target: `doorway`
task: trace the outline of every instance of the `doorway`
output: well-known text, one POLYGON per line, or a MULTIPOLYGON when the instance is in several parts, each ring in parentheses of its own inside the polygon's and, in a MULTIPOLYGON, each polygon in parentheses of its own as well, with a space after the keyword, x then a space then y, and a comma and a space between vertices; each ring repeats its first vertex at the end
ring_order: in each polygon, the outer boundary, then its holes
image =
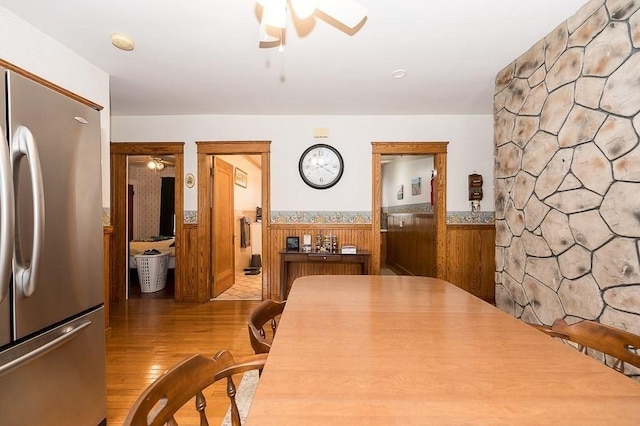
MULTIPOLYGON (((216 211, 214 203, 214 185, 211 168, 213 158, 218 158, 234 164, 233 185, 237 195, 234 199, 241 199, 246 193, 259 189, 259 203, 254 199, 242 205, 234 206, 233 213, 233 241, 229 244, 234 250, 236 276, 233 281, 240 281, 236 278, 241 275, 246 283, 244 269, 250 266, 244 263, 251 262, 254 253, 259 254, 261 271, 258 277, 260 290, 260 299, 270 297, 269 260, 267 249, 270 202, 269 175, 270 141, 247 142, 239 141, 237 142, 197 142, 198 160, 198 257, 203 260, 198 270, 198 280, 210 299, 215 298, 215 285, 216 251, 214 247, 216 230, 216 211), (260 236, 259 240, 251 237, 250 245, 246 245, 247 231, 253 228, 249 235, 260 236), (250 165, 243 166, 242 162, 253 161, 260 166, 252 169, 250 165), (242 231, 241 226, 245 226, 245 244, 242 248, 242 231), (260 179, 251 181, 254 174, 260 179), (260 221, 256 220, 259 212, 260 221), (248 220, 241 221, 242 217, 248 220)), ((229 300, 223 293, 219 298, 229 300)))
POLYGON ((121 143, 111 143, 111 223, 113 230, 110 273, 111 277, 110 301, 117 302, 127 299, 127 278, 129 271, 127 218, 128 214, 128 197, 129 189, 127 180, 129 156, 151 156, 155 157, 172 156, 175 162, 174 214, 176 218, 175 225, 175 241, 174 298, 179 299, 181 286, 181 247, 183 232, 183 158, 184 142, 165 142, 143 143, 123 142, 121 143))
MULTIPOLYGON (((383 249, 382 244, 383 217, 382 184, 382 163, 384 156, 429 156, 433 158, 433 185, 429 185, 433 193, 430 202, 432 206, 432 221, 435 222, 433 239, 434 243, 433 249, 435 261, 431 275, 445 280, 446 270, 446 159, 448 142, 372 142, 373 198, 372 218, 373 230, 373 244, 375 248, 372 254, 373 274, 380 273, 383 249)), ((411 191, 411 186, 407 185, 402 191, 411 191)))
POLYGON ((175 209, 175 155, 133 155, 127 156, 127 173, 128 195, 127 210, 128 250, 129 270, 127 276, 127 298, 175 299, 175 266, 176 262, 175 249, 176 220, 175 209), (149 254, 155 254, 160 257, 153 258, 145 257, 149 254), (161 264, 167 268, 159 268, 161 264))

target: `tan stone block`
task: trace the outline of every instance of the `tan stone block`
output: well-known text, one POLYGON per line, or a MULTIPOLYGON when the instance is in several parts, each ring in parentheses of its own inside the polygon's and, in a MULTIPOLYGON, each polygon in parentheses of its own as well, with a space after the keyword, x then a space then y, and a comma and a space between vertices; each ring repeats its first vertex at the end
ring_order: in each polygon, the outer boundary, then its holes
POLYGON ((603 30, 609 21, 609 18, 605 6, 601 7, 591 16, 573 33, 571 35, 568 40, 568 46, 571 47, 580 46, 584 47, 598 34, 603 30))
POLYGON ((597 132, 607 117, 607 114, 600 111, 586 108, 579 105, 575 105, 569 114, 558 135, 558 141, 561 148, 571 147, 593 140, 597 132))
POLYGON ((547 69, 551 69, 562 54, 567 48, 568 32, 566 22, 563 22, 554 29, 550 34, 545 37, 546 49, 544 55, 544 61, 547 69))
POLYGON ((543 107, 541 114, 540 128, 552 134, 557 135, 571 110, 574 104, 574 90, 575 88, 573 84, 568 84, 550 93, 543 107))
POLYGON ((608 76, 620 66, 630 54, 632 46, 629 36, 629 29, 627 24, 622 22, 612 22, 592 41, 588 44, 585 50, 584 59, 583 75, 588 76, 593 76, 604 77, 608 76))
MULTIPOLYGON (((575 241, 569 225, 568 216, 556 210, 551 209, 541 224, 542 236, 547 242, 550 248, 555 255, 559 255, 574 245, 575 241)), ((559 285, 559 280, 557 284, 559 285)))
POLYGON ((585 4, 572 16, 567 19, 567 27, 570 34, 574 32, 577 29, 598 10, 598 9, 604 5, 605 1, 603 0, 591 0, 585 4))
POLYGON ((640 11, 634 13, 629 20, 630 30, 632 42, 635 48, 640 48, 640 11))
POLYGON ((570 170, 573 153, 573 149, 560 149, 549 162, 543 171, 539 176, 535 188, 535 193, 540 200, 543 200, 550 195, 554 193, 563 181, 570 170))
POLYGON ((602 125, 594 139, 595 143, 603 152, 606 157, 611 160, 621 157, 633 149, 637 145, 638 137, 631 120, 625 118, 613 116, 609 116, 602 125))
POLYGON ((559 149, 559 146, 557 136, 541 131, 536 134, 524 149, 522 163, 522 169, 535 176, 539 176, 551 159, 559 149))
POLYGON ((562 53, 556 62, 548 72, 545 82, 549 91, 552 92, 557 88, 575 80, 579 77, 582 69, 584 55, 585 53, 583 48, 576 47, 578 48, 571 48, 562 53))
POLYGON ((604 221, 597 210, 593 210, 570 215, 569 222, 575 241, 579 244, 592 251, 600 247, 606 242, 611 239, 614 235, 604 221))
POLYGON ((522 234, 522 238, 525 249, 526 255, 533 257, 548 257, 552 256, 551 250, 545 240, 540 236, 536 235, 526 229, 522 234))
POLYGON ((626 182, 615 182, 608 191, 605 196, 600 208, 600 213, 612 231, 619 235, 629 237, 640 238, 640 183, 626 182))
POLYGON ((616 180, 640 182, 640 144, 635 149, 613 162, 613 175, 616 180))
POLYGON ((545 83, 541 83, 535 87, 530 91, 529 95, 526 99, 520 111, 521 115, 535 116, 540 114, 545 102, 548 97, 548 94, 545 83))
POLYGON ((576 103, 585 107, 595 109, 599 108, 600 99, 606 82, 606 78, 592 77, 581 77, 577 79, 575 89, 575 101, 576 103))
POLYGON ((512 199, 508 201, 505 211, 505 219, 510 229, 512 234, 517 237, 521 235, 525 229, 524 216, 523 212, 514 207, 512 199))
POLYGON ((521 238, 514 237, 511 242, 511 245, 505 249, 505 271, 518 282, 522 281, 525 273, 526 254, 521 238))
POLYGON ((592 320, 596 320, 601 313, 604 307, 600 289, 591 275, 589 274, 575 280, 564 279, 559 289, 558 295, 567 314, 584 319, 592 320))
POLYGON ((640 52, 634 54, 628 59, 610 76, 605 85, 600 105, 603 110, 624 116, 630 117, 636 115, 640 110, 640 90, 638 90, 638 81, 640 81, 640 52))
POLYGON ((545 324, 551 324, 555 319, 565 317, 565 312, 557 293, 546 285, 528 276, 527 276, 523 283, 526 295, 530 301, 530 305, 538 319, 545 324))
POLYGON ((526 52, 515 60, 515 77, 520 78, 528 78, 544 63, 545 47, 544 40, 541 40, 535 44, 526 52))
POLYGON ((568 191, 557 192, 545 199, 545 203, 563 213, 570 214, 597 208, 602 201, 602 196, 587 189, 582 188, 568 191))
POLYGON ((521 167, 522 149, 513 143, 509 143, 499 147, 496 152, 495 178, 514 177, 521 167))
POLYGON ((503 109, 494 116, 494 130, 495 128, 494 137, 495 145, 499 147, 513 141, 513 131, 515 124, 516 115, 510 112, 505 109, 503 109))
POLYGON ((618 310, 635 313, 640 315, 640 285, 635 285, 631 286, 624 286, 607 289, 604 293, 604 301, 610 306, 618 310))
POLYGON ((520 115, 516 117, 513 135, 513 140, 518 146, 523 147, 528 143, 531 138, 535 135, 539 128, 539 117, 532 117, 520 115))
POLYGON ((526 229, 532 232, 541 234, 539 227, 549 211, 550 207, 543 203, 533 194, 527 203, 527 205, 524 209, 525 219, 525 223, 526 229))
POLYGON ((530 88, 526 79, 514 78, 505 90, 506 90, 505 108, 509 111, 517 114, 522 107, 530 91, 530 88))
POLYGON ((558 189, 558 191, 565 191, 577 189, 581 187, 582 187, 582 182, 580 182, 576 176, 572 174, 574 173, 569 173, 565 178, 562 183, 558 189))
POLYGON ((592 273, 598 285, 602 289, 627 284, 635 284, 640 282, 640 266, 638 260, 637 248, 635 240, 631 238, 616 237, 593 253, 593 262, 592 273))
MULTIPOLYGON (((581 277, 590 272, 591 268, 591 253, 583 247, 579 245, 575 245, 557 257, 561 275, 565 278, 572 280, 581 277)), ((594 286, 597 287, 594 280, 594 286)))
POLYGON ((603 196, 613 182, 613 174, 611 164, 599 148, 594 143, 586 143, 575 148, 573 160, 571 168, 576 177, 581 181, 586 188, 603 196))
POLYGON ((626 19, 630 16, 636 11, 640 8, 640 0, 606 0, 606 6, 609 11, 609 13, 614 20, 622 20, 626 19))

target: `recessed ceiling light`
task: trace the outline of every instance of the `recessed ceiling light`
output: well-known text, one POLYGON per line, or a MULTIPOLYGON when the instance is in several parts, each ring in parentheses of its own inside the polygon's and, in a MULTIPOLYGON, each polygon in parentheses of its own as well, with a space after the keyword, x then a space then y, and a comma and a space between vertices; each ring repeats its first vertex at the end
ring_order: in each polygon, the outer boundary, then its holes
POLYGON ((393 71, 391 75, 394 78, 398 79, 402 78, 406 76, 406 71, 402 69, 398 69, 398 70, 393 71))
POLYGON ((121 34, 112 34, 111 39, 112 43, 116 48, 127 51, 132 51, 134 48, 134 44, 132 40, 128 37, 121 34))

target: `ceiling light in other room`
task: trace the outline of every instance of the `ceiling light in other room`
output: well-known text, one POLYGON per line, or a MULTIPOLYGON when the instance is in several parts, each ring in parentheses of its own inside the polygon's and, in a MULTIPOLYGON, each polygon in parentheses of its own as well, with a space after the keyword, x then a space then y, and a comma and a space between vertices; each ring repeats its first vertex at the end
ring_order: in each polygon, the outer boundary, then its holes
POLYGON ((162 159, 160 158, 152 158, 154 157, 150 158, 147 164, 147 167, 151 170, 157 170, 159 171, 164 169, 165 165, 162 159))
POLYGON ((134 48, 134 44, 132 40, 128 37, 121 34, 112 34, 111 37, 112 44, 117 48, 126 51, 132 51, 134 48))
POLYGON ((397 79, 404 78, 406 75, 406 71, 402 69, 398 69, 394 71, 393 71, 391 75, 393 78, 397 79))

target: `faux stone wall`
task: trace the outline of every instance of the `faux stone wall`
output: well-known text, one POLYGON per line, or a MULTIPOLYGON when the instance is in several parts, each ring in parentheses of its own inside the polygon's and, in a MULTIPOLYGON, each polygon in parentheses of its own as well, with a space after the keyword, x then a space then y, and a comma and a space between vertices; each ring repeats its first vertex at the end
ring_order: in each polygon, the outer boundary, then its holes
POLYGON ((494 103, 495 132, 496 252, 496 302, 499 308, 527 322, 550 324, 558 317, 573 323, 582 319, 595 320, 640 334, 640 113, 640 1, 592 0, 497 75, 494 103))

